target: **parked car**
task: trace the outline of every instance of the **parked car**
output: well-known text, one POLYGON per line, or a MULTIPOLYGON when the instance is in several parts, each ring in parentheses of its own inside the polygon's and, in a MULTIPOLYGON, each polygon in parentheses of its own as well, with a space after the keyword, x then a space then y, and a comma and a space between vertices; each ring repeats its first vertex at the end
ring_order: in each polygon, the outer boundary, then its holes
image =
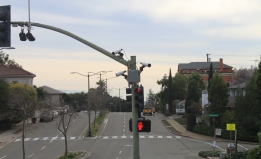
POLYGON ((58 114, 66 114, 67 113, 67 109, 66 109, 63 107, 57 107, 57 110, 58 114))
POLYGON ((45 110, 47 111, 43 111, 40 115, 40 122, 44 121, 49 122, 51 122, 54 118, 54 117, 49 110, 45 110))
POLYGON ((51 110, 50 112, 53 117, 56 118, 58 116, 58 112, 55 110, 51 110))

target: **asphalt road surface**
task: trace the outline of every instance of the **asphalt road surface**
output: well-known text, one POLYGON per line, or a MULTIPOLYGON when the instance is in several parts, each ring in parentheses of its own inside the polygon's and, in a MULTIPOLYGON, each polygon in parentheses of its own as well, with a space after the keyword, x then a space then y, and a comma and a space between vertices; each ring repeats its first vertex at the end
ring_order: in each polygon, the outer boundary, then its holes
MULTIPOLYGON (((79 113, 79 117, 75 119, 72 122, 68 132, 68 150, 71 151, 83 150, 91 152, 91 156, 81 158, 96 159, 133 159, 132 150, 132 134, 129 130, 128 122, 131 117, 131 113, 123 113, 110 113, 108 117, 104 122, 104 126, 101 130, 101 135, 94 138, 82 138, 83 131, 88 125, 88 116, 83 113, 79 113)), ((146 119, 150 119, 152 124, 152 131, 149 133, 139 133, 140 157, 142 159, 195 159, 200 158, 197 152, 204 150, 212 150, 212 141, 202 141, 176 135, 169 132, 161 123, 157 116, 146 116, 146 119)), ((65 147, 63 135, 56 128, 57 121, 42 123, 37 125, 32 131, 27 132, 25 144, 26 158, 35 159, 53 159, 55 158, 64 152, 65 147)), ((0 159, 22 159, 22 144, 21 139, 17 139, 0 150, 0 159)), ((228 142, 218 142, 217 145, 216 150, 220 150, 225 151, 228 142)), ((241 144, 238 148, 240 150, 250 149, 258 145, 245 144, 241 144)))

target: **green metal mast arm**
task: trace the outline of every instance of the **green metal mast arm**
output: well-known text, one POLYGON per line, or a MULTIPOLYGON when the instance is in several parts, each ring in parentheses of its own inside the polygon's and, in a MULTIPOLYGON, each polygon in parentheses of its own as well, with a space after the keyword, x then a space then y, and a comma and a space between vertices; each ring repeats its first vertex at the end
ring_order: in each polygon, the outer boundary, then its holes
MULTIPOLYGON (((98 51, 111 58, 128 67, 128 61, 125 60, 119 57, 112 55, 111 53, 104 49, 84 39, 69 32, 62 29, 47 25, 44 24, 31 22, 31 26, 35 26, 44 28, 58 32, 64 34, 81 42, 98 51)), ((15 24, 19 26, 28 26, 28 22, 11 22, 11 24, 15 24)))

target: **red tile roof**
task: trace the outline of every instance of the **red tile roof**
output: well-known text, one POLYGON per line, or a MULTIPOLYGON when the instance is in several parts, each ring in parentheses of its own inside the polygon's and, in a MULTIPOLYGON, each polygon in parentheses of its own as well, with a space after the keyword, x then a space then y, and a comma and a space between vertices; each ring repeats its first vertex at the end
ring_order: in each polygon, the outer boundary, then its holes
POLYGON ((4 78, 13 77, 36 77, 36 75, 30 72, 25 70, 22 68, 14 67, 10 67, 6 65, 0 64, 0 77, 6 77, 4 78))

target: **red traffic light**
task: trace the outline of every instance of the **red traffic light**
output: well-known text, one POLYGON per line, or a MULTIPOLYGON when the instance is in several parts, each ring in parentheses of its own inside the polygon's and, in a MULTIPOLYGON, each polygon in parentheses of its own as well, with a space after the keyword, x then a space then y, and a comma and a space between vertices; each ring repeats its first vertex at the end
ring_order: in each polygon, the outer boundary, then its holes
POLYGON ((141 93, 142 92, 141 88, 135 88, 135 93, 141 93))

